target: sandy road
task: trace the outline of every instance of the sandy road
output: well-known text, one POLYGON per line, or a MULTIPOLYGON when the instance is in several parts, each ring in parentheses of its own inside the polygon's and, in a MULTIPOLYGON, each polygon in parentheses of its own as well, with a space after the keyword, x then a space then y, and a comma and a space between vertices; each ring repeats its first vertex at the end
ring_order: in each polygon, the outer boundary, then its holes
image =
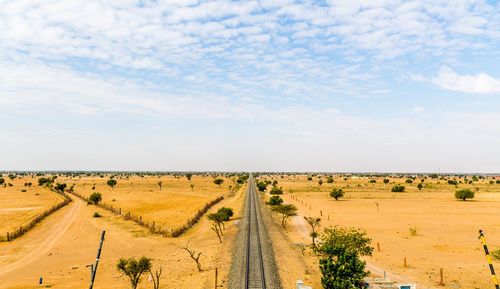
MULTIPOLYGON (((17 260, 4 266, 0 267, 0 276, 4 275, 15 270, 35 262, 50 251, 54 245, 66 232, 70 226, 74 222, 83 202, 72 197, 73 201, 61 210, 64 211, 64 215, 55 225, 51 227, 49 231, 45 232, 41 240, 38 238, 27 238, 25 236, 18 240, 15 240, 6 246, 16 246, 22 244, 23 247, 28 248, 34 248, 28 252, 21 252, 21 254, 17 260)), ((27 235, 28 235, 34 232, 28 232, 27 235)), ((0 254, 4 254, 1 251, 0 254)))

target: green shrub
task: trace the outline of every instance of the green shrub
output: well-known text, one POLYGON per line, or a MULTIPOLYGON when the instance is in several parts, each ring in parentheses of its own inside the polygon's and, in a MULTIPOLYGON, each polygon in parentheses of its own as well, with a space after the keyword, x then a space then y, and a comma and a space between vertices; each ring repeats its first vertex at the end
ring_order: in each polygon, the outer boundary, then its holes
POLYGON ((382 181, 386 184, 389 183, 389 179, 385 179, 382 181))
POLYGON ((330 192, 330 196, 334 198, 336 199, 334 200, 337 200, 342 197, 344 196, 344 191, 341 189, 335 188, 330 192))
POLYGON ((414 182, 412 181, 414 180, 409 179, 405 180, 406 183, 410 183, 410 184, 414 182))
POLYGON ((269 202, 265 203, 272 206, 279 205, 283 203, 283 199, 281 197, 277 196, 272 196, 269 201, 269 202))
POLYGON ((266 190, 267 186, 265 182, 259 181, 256 185, 258 189, 258 190, 262 192, 266 190))
POLYGON ((422 183, 419 183, 417 186, 420 191, 423 187, 422 183))
POLYGON ((278 195, 283 194, 283 193, 282 189, 281 189, 277 187, 274 187, 270 190, 270 194, 274 195, 278 195))
POLYGON ((447 180, 448 184, 453 185, 457 185, 458 184, 456 180, 448 180, 448 182, 447 180))
POLYGON ((89 198, 89 201, 95 205, 96 205, 102 200, 102 196, 101 193, 95 192, 91 194, 89 198))
POLYGON ((102 216, 97 212, 94 212, 93 216, 94 218, 98 218, 102 216))
MULTIPOLYGON (((333 183, 334 181, 332 177, 328 177, 327 182, 328 183, 333 183)), ((500 181, 496 181, 499 182, 500 184, 500 181)))
POLYGON ((373 179, 368 182, 370 183, 376 183, 376 180, 373 179))
POLYGON ((406 187, 398 184, 396 185, 395 185, 391 188, 391 192, 404 192, 405 188, 406 187))
POLYGON ((475 194, 475 192, 474 192, 469 189, 460 189, 462 190, 457 190, 455 193, 455 198, 458 199, 465 201, 466 199, 470 199, 474 198, 475 194))

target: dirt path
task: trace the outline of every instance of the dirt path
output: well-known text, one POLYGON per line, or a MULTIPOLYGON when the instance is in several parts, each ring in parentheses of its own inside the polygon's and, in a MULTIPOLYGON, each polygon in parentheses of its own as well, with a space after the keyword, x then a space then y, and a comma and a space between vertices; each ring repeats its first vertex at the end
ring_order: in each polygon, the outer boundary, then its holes
MULTIPOLYGON (((82 205, 82 201, 72 198, 73 200, 67 207, 60 209, 65 212, 65 216, 61 217, 58 223, 52 226, 49 231, 44 234, 41 240, 38 238, 23 238, 14 241, 9 244, 13 246, 20 245, 25 248, 34 248, 31 250, 22 252, 18 259, 15 262, 8 264, 0 269, 0 276, 35 262, 41 257, 47 254, 58 240, 65 234, 69 227, 75 220, 76 216, 82 205)), ((34 232, 29 232, 26 234, 31 234, 34 232)))

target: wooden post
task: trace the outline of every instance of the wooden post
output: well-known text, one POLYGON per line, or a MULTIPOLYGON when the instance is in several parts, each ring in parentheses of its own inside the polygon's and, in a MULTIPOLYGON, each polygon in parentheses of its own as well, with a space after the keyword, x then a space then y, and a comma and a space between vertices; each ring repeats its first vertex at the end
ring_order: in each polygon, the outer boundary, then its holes
POLYGON ((320 210, 320 216, 322 216, 322 210, 320 210))
POLYGON ((404 259, 404 267, 407 267, 407 261, 405 256, 404 259))
POLYGON ((442 286, 444 285, 443 278, 443 268, 440 268, 440 281, 439 285, 442 286))
POLYGON ((120 207, 119 210, 119 214, 121 215, 122 214, 121 210, 122 211, 120 207))
POLYGON ((380 253, 380 244, 381 243, 377 242, 377 248, 380 253))
POLYGON ((7 240, 9 243, 10 239, 9 232, 7 232, 7 240))
POLYGON ((154 229, 155 225, 155 221, 154 220, 152 226, 154 229))
POLYGON ((217 286, 218 281, 217 283, 218 275, 218 271, 216 266, 215 268, 215 289, 217 289, 218 285, 217 286))

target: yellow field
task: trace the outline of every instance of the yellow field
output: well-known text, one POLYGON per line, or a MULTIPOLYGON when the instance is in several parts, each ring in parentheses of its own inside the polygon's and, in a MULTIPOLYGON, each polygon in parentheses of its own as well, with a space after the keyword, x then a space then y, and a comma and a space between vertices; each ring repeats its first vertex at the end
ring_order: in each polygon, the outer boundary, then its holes
POLYGON ((11 183, 13 186, 0 186, 0 196, 1 200, 0 205, 0 234, 4 237, 6 232, 10 232, 29 222, 39 214, 49 208, 64 200, 59 194, 52 192, 45 188, 37 187, 37 178, 33 178, 25 176, 20 176, 11 181, 6 175, 4 175, 5 183, 11 183), (24 183, 32 182, 31 188, 24 186, 24 183), (26 189, 26 192, 21 191, 26 189))
POLYGON ((231 179, 223 177, 218 177, 225 181, 219 186, 213 183, 214 177, 194 175, 189 181, 185 176, 144 176, 116 177, 117 185, 112 188, 105 183, 111 178, 108 174, 102 178, 98 177, 65 178, 61 176, 58 180, 68 185, 75 184, 74 191, 88 197, 94 192, 102 193, 102 202, 122 209, 122 213, 126 214, 130 211, 132 215, 141 216, 146 221, 150 222, 155 221, 157 225, 170 228, 182 225, 198 211, 203 205, 219 196, 224 195, 231 191, 230 186, 235 187, 235 178, 231 179), (162 188, 159 187, 158 182, 162 182, 162 188))
MULTIPOLYGON (((318 176, 313 177, 311 181, 307 180, 307 176, 264 176, 259 179, 278 180, 278 186, 283 186, 285 202, 294 204, 298 207, 300 216, 290 221, 288 234, 293 242, 311 242, 308 236, 309 226, 303 220, 303 216, 322 216, 322 226, 336 225, 361 227, 365 229, 372 240, 372 246, 376 248, 372 257, 366 259, 370 264, 369 269, 380 276, 385 271, 393 274, 394 279, 416 281, 420 288, 432 288, 438 285, 440 268, 444 269, 445 283, 452 288, 492 288, 492 281, 481 244, 478 238, 478 229, 483 229, 491 250, 500 249, 500 184, 489 184, 491 178, 470 184, 458 184, 458 189, 465 188, 478 189, 474 199, 463 202, 454 198, 455 186, 447 184, 445 180, 426 179, 420 192, 417 187, 420 177, 412 184, 405 183, 406 178, 390 178, 390 183, 386 184, 382 182, 383 178, 349 178, 347 181, 340 177, 335 177, 332 184, 326 183, 326 177, 322 176, 324 183, 320 186, 318 176), (332 188, 342 188, 346 195, 338 201, 328 195, 332 188), (404 193, 392 193, 391 188, 396 182, 407 186, 404 193), (407 268, 403 264, 405 256, 407 260, 407 268), (377 251, 377 243, 380 243, 381 250, 377 251), (375 179, 377 183, 369 183, 370 179, 375 179), (410 232, 410 228, 415 229, 414 235, 410 232)), ((319 272, 315 271, 312 284, 319 287, 319 272)), ((315 257, 309 256, 311 264, 316 261, 315 257)), ((500 262, 496 261, 496 266, 500 269, 500 262)))

